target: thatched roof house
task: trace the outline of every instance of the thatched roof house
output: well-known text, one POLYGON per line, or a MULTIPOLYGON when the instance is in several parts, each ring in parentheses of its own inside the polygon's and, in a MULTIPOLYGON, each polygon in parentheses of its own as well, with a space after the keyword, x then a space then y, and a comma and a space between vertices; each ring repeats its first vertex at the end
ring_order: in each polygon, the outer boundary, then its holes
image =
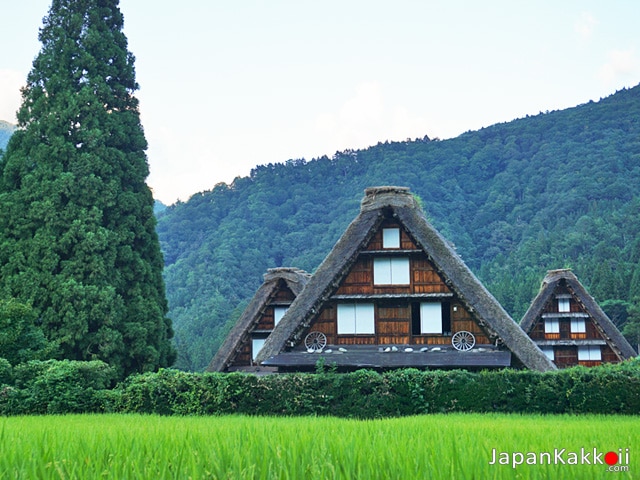
POLYGON ((208 366, 207 371, 256 370, 255 357, 268 336, 278 323, 295 298, 300 294, 310 277, 308 273, 296 268, 283 268, 270 268, 264 276, 264 281, 255 294, 237 322, 208 366))
POLYGON ((427 220, 407 187, 377 187, 366 189, 360 213, 349 226, 264 344, 256 360, 263 365, 279 367, 283 371, 310 369, 321 358, 339 368, 456 367, 480 368, 520 366, 542 371, 554 369, 554 365, 512 319, 463 262, 451 246, 427 220))
POLYGON ((543 281, 539 292, 521 321, 520 325, 558 367, 566 367, 581 364, 587 366, 597 365, 604 362, 616 363, 636 356, 636 352, 580 282, 570 269, 549 270, 543 281))

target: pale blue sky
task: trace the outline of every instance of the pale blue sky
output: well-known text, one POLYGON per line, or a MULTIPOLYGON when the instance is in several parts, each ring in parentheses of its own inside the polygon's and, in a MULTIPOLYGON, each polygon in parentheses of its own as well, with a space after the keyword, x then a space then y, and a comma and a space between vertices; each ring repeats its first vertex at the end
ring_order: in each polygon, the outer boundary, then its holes
MULTIPOLYGON (((566 0, 509 1, 411 0, 377 1, 325 0, 321 1, 121 0, 130 50, 135 54, 143 123, 149 143, 150 183, 157 198, 168 204, 248 173, 253 166, 303 157, 309 159, 349 148, 365 148, 380 141, 430 136, 444 139, 500 122, 596 100, 640 83, 640 2, 633 0, 590 1, 566 0)), ((19 90, 40 47, 36 37, 51 0, 25 0, 4 8, 0 21, 0 119, 12 121, 20 100, 19 90)))

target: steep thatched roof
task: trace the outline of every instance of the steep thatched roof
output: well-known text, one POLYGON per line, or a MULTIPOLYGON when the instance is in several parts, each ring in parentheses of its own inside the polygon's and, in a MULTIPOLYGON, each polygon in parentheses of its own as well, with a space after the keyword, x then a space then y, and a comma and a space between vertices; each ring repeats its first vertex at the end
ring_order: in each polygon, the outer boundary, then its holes
POLYGON ((572 271, 568 269, 549 270, 542 283, 540 290, 519 324, 526 333, 530 332, 536 321, 543 312, 545 306, 561 283, 565 284, 604 333, 605 339, 610 346, 621 359, 625 360, 636 356, 636 352, 601 308, 580 282, 572 271))
POLYGON ((492 338, 501 340, 528 368, 544 371, 557 368, 513 320, 468 268, 449 244, 426 219, 421 209, 407 188, 401 187, 376 187, 366 189, 360 212, 347 229, 312 277, 301 295, 297 297, 282 320, 267 340, 256 360, 261 362, 298 343, 324 303, 333 294, 356 260, 360 251, 369 241, 385 218, 393 217, 401 223, 447 281, 449 286, 460 298, 492 338))
POLYGON ((230 332, 207 368, 206 371, 223 371, 235 355, 245 336, 257 323, 265 308, 277 290, 281 280, 285 282, 287 286, 296 297, 301 293, 311 276, 302 269, 282 267, 269 269, 264 276, 264 281, 255 294, 230 332))

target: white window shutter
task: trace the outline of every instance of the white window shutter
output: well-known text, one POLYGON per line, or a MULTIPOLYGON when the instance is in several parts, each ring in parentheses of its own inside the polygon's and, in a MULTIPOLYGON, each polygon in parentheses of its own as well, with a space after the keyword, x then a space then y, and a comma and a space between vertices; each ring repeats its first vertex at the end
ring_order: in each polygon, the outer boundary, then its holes
POLYGON ((283 317, 286 312, 289 309, 286 307, 274 307, 274 325, 277 325, 283 317))
POLYGON ((442 334, 442 310, 441 303, 427 302, 420 304, 421 334, 442 334))
POLYGON ((383 236, 383 248, 400 248, 400 228, 385 228, 382 230, 383 236))
POLYGON ((255 362, 255 359, 260 351, 264 345, 266 339, 252 339, 252 358, 255 362))
POLYGON ((337 311, 337 334, 354 334, 356 331, 356 317, 355 304, 338 304, 337 311))
POLYGON ((355 304, 356 332, 358 334, 375 334, 375 316, 374 312, 375 310, 373 304, 355 304))

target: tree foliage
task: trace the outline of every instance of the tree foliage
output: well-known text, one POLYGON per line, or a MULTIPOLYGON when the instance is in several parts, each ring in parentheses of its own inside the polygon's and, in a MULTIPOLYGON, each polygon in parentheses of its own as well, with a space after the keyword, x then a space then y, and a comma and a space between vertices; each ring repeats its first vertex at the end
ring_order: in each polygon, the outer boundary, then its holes
POLYGON ((162 275, 163 261, 155 228, 152 195, 146 183, 148 167, 145 151, 147 145, 139 118, 133 55, 128 51, 118 0, 54 0, 39 36, 42 46, 22 92, 22 104, 18 114, 18 129, 11 138, 0 167, 0 294, 32 306, 48 339, 58 344, 60 357, 75 360, 103 360, 116 368, 120 375, 171 365, 175 355, 169 340, 172 335, 162 275))
POLYGON ((47 341, 42 331, 37 325, 36 315, 32 308, 27 305, 19 303, 14 300, 0 300, 0 358, 6 359, 11 365, 15 365, 32 360, 46 359, 56 351, 56 345, 47 341))
POLYGON ((456 251, 518 322, 535 296, 547 269, 570 267, 599 302, 609 301, 616 314, 621 301, 630 304, 640 290, 640 86, 574 108, 537 115, 463 134, 456 138, 443 141, 420 140, 379 144, 365 150, 343 152, 309 161, 303 159, 256 167, 247 178, 238 178, 230 185, 222 184, 167 209, 159 217, 158 230, 166 261, 165 281, 181 355, 180 369, 200 370, 208 364, 229 326, 238 317, 241 307, 255 292, 267 267, 296 266, 313 272, 358 212, 364 188, 377 185, 406 185, 422 199, 429 220, 457 247, 456 251))

